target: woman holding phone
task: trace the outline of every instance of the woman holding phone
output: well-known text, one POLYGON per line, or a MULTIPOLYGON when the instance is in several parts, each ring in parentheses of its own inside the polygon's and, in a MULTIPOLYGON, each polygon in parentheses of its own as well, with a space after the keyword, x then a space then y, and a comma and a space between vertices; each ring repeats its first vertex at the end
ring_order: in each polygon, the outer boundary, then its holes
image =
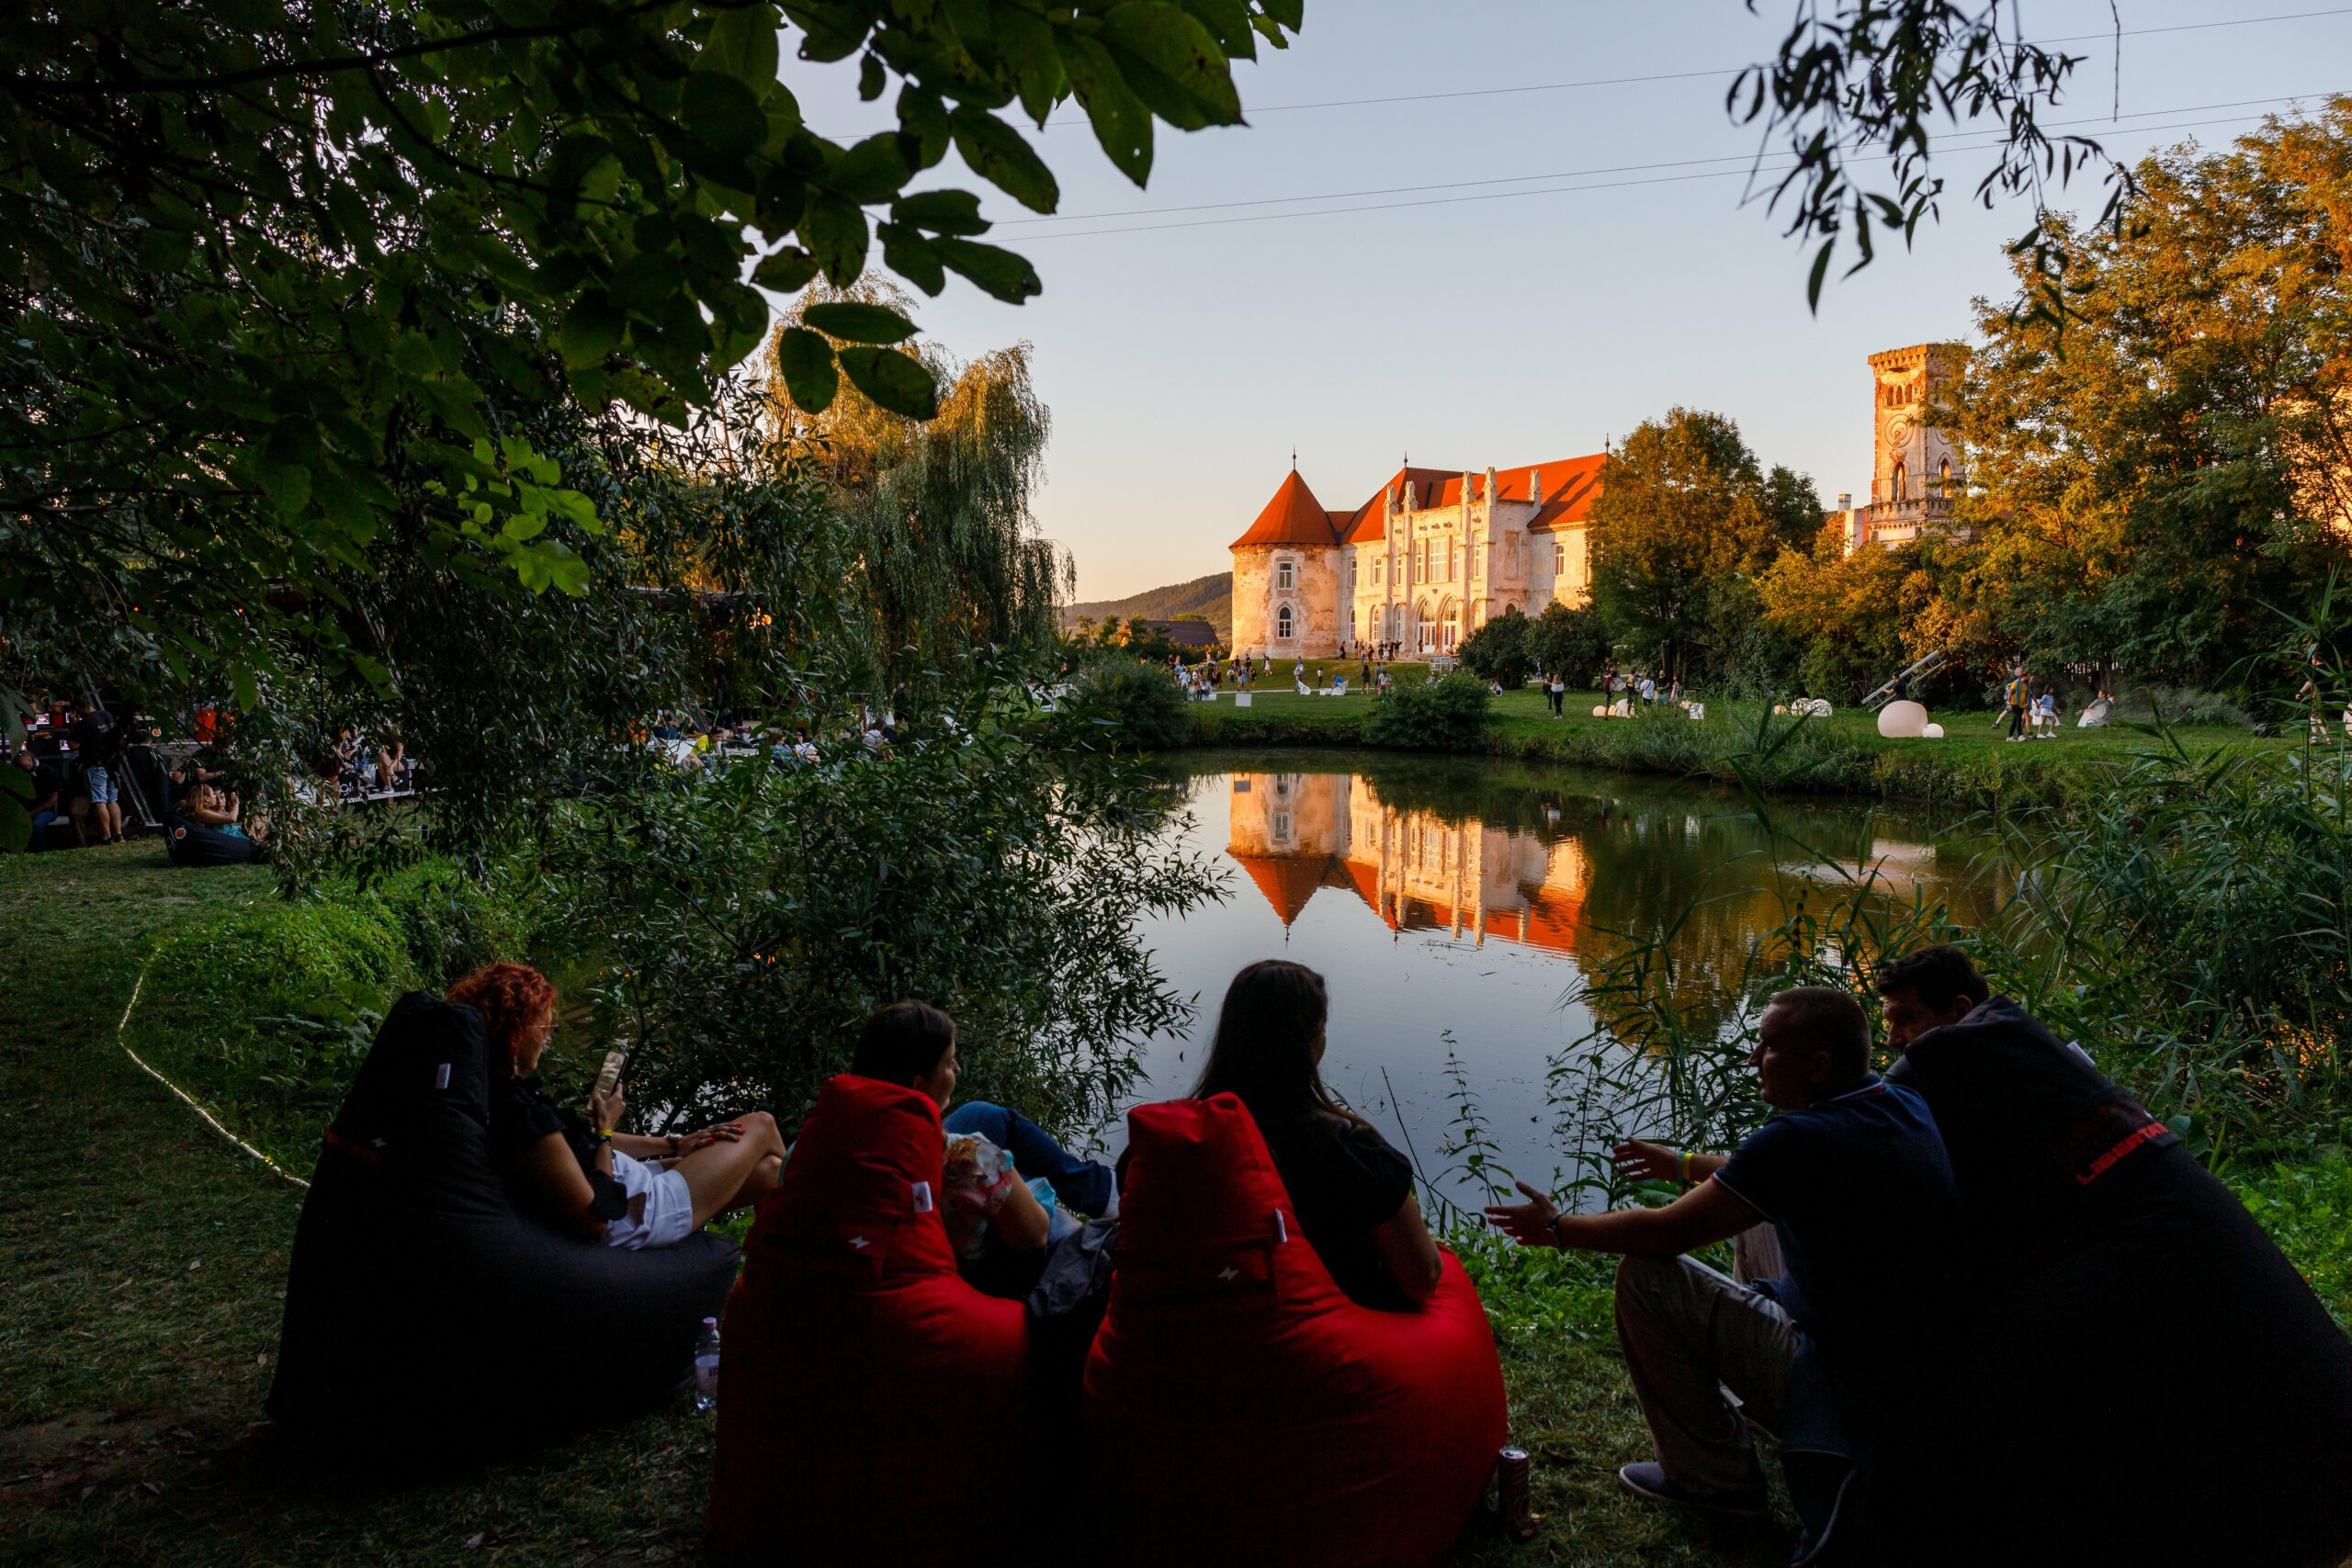
POLYGON ((497 963, 450 987, 446 1000, 478 1011, 486 1024, 490 1077, 490 1142, 492 1156, 530 1203, 589 1240, 629 1249, 673 1246, 722 1212, 754 1201, 775 1187, 786 1153, 773 1117, 759 1111, 683 1135, 643 1136, 616 1130, 626 1106, 619 1083, 600 1079, 585 1119, 555 1104, 535 1072, 553 1030, 556 992, 546 977, 526 965, 497 963))

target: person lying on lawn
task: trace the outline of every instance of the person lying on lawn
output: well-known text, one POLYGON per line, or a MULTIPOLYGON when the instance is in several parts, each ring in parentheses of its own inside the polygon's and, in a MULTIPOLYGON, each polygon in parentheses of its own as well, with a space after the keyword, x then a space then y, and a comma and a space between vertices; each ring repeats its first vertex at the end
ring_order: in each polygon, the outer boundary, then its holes
POLYGON ((1672 1161, 1687 1190, 1668 1206, 1570 1213, 1522 1181, 1528 1202, 1488 1207, 1487 1219, 1521 1243, 1623 1254, 1614 1290, 1618 1335, 1657 1457, 1620 1469, 1621 1483, 1638 1497, 1760 1520, 1767 1497, 1747 1421, 1780 1437, 1784 1470, 1814 1547, 1827 1535, 1851 1477, 1920 1386, 1918 1346, 1939 1341, 1949 1292, 1946 1263, 1959 1213, 1951 1165, 1925 1102, 1871 1072, 1871 1029, 1857 1001, 1840 990, 1802 987, 1773 997, 1751 1055, 1759 1096, 1775 1113, 1730 1155, 1679 1154, 1672 1161), (1788 1270, 1783 1278, 1744 1287, 1685 1254, 1732 1238, 1762 1220, 1774 1225, 1788 1270), (1726 1387, 1741 1404, 1736 1414, 1721 1395, 1726 1387))
POLYGON ((543 976, 525 965, 497 963, 452 985, 445 999, 477 1010, 484 1021, 489 1050, 491 1151, 526 1201, 586 1239, 629 1249, 674 1246, 722 1212, 752 1202, 775 1188, 786 1152, 772 1116, 756 1111, 693 1133, 658 1136, 628 1134, 616 1130, 626 1106, 619 1084, 609 1097, 591 1092, 588 1119, 557 1106, 534 1074, 553 1030, 556 992, 543 976))

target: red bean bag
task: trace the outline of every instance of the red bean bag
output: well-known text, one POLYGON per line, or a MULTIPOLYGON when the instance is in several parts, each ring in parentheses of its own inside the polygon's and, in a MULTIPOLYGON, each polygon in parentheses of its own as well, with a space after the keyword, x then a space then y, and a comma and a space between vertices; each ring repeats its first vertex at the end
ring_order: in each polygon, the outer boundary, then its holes
POLYGON ((1476 1289, 1449 1253, 1436 1296, 1418 1312, 1389 1313, 1359 1307, 1343 1295, 1291 1218, 1291 1201, 1249 1111, 1228 1094, 1139 1108, 1129 1114, 1130 1146, 1109 1310, 1085 1368, 1085 1422, 1098 1463, 1110 1561, 1139 1563, 1278 1562, 1289 1567, 1434 1564, 1448 1551, 1481 1499, 1508 1426, 1497 1349, 1476 1289))
POLYGON ((1018 1499, 1015 1472, 1031 1432, 1024 1305, 983 1295, 961 1280, 939 1213, 944 1145, 938 1109, 927 1097, 904 1087, 844 1074, 827 1083, 800 1134, 777 1190, 762 1203, 725 1317, 715 1473, 706 1540, 718 1562, 862 1563, 940 1562, 995 1541, 1018 1499))

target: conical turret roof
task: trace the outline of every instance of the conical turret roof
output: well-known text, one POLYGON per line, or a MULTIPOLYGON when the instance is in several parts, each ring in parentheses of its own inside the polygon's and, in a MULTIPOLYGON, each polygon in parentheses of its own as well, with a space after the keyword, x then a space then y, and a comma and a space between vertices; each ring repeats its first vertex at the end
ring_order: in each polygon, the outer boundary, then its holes
POLYGON ((1338 543, 1331 519, 1295 468, 1287 477, 1250 528, 1229 547, 1236 549, 1283 546, 1332 547, 1338 543))

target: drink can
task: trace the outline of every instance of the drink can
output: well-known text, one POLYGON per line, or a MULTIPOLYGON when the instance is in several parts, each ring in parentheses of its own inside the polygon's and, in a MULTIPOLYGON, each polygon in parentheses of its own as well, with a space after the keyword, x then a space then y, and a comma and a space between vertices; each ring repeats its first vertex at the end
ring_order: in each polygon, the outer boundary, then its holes
POLYGON ((1532 1540, 1535 1532, 1531 1498, 1531 1461, 1526 1450, 1508 1446, 1499 1451, 1497 1467, 1498 1506, 1500 1522, 1507 1538, 1517 1543, 1532 1540))

